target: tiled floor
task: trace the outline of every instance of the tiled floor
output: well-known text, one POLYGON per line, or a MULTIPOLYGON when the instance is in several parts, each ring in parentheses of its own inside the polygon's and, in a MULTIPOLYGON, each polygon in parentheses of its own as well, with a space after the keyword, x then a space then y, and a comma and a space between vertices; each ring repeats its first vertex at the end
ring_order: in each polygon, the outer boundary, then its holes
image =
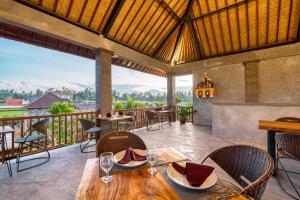
MULTIPOLYGON (((86 160, 95 156, 93 153, 87 154, 81 154, 77 144, 72 146, 51 151, 51 160, 46 164, 30 170, 16 173, 16 167, 15 163, 12 164, 13 168, 13 177, 9 178, 6 167, 3 165, 0 166, 0 199, 17 200, 25 200, 29 199, 34 200, 70 200, 75 199, 76 192, 81 179, 86 160)), ((195 126, 189 124, 182 126, 175 122, 171 127, 165 126, 163 130, 158 131, 148 132, 143 129, 136 130, 136 133, 142 137, 149 148, 173 147, 185 154, 193 161, 200 161, 210 152, 221 147, 233 143, 222 138, 216 138, 211 135, 211 128, 195 126)), ((292 199, 284 194, 278 185, 277 180, 272 177, 266 189, 263 199, 282 200, 292 199)), ((218 174, 223 178, 229 178, 218 168, 218 174)), ((293 176, 298 181, 297 185, 300 189, 300 177, 293 176)), ((299 171, 300 165, 296 166, 292 163, 293 168, 297 168, 299 171)), ((284 177, 280 176, 282 180, 286 183, 284 177)))

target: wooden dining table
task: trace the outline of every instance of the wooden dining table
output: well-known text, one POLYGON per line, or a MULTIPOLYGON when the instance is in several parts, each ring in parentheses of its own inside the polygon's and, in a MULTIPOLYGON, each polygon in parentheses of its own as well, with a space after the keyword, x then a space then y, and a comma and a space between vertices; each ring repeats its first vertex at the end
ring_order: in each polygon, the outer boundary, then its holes
MULTIPOLYGON (((171 110, 159 110, 154 112, 157 113, 158 117, 159 117, 160 129, 162 129, 163 118, 164 116, 173 114, 173 111, 171 110)), ((170 121, 169 122, 170 124, 170 121)))
MULTIPOLYGON (((259 129, 266 130, 267 130, 267 150, 269 154, 270 154, 274 161, 276 160, 276 137, 275 139, 276 132, 283 132, 289 134, 295 134, 300 133, 300 123, 288 122, 271 121, 263 120, 259 120, 259 129)), ((275 172, 274 171, 273 175, 276 175, 276 169, 275 172)), ((276 163, 275 161, 275 168, 277 168, 276 163)))
POLYGON ((103 131, 105 132, 118 131, 119 129, 118 122, 133 120, 133 118, 132 116, 120 115, 115 115, 111 117, 100 117, 96 118, 96 122, 98 127, 102 127, 103 131))
POLYGON ((156 167, 158 170, 157 174, 151 175, 146 171, 149 166, 148 163, 138 168, 132 169, 119 168, 116 164, 111 171, 113 178, 112 182, 106 184, 101 181, 101 177, 103 173, 99 168, 99 158, 88 159, 83 173, 81 182, 77 191, 76 200, 116 200, 123 199, 121 200, 144 199, 177 200, 181 199, 190 200, 194 199, 201 200, 206 200, 217 199, 217 197, 227 196, 226 199, 235 200, 244 200, 248 199, 234 190, 231 184, 220 179, 217 182, 214 186, 206 190, 194 190, 186 189, 175 184, 168 176, 166 171, 169 164, 173 162, 181 162, 190 160, 187 157, 177 150, 173 148, 162 148, 153 150, 157 158, 156 167))

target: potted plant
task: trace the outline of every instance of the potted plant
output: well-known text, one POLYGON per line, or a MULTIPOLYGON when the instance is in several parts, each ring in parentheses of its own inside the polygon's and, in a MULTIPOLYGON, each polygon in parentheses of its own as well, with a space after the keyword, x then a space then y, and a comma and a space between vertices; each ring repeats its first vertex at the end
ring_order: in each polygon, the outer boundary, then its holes
POLYGON ((177 114, 179 117, 180 124, 185 124, 187 120, 187 117, 192 113, 189 111, 187 110, 189 109, 184 108, 180 109, 177 113, 177 114))

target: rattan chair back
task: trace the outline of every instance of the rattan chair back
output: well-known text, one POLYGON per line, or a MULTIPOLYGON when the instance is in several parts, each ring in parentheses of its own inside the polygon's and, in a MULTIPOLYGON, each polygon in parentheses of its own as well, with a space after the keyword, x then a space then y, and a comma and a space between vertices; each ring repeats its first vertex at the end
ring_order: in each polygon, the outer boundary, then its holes
POLYGON ((33 124, 29 130, 31 130, 31 132, 35 131, 39 133, 47 134, 47 130, 51 120, 49 119, 51 118, 46 118, 33 124))
POLYGON ((88 130, 96 125, 97 124, 89 120, 80 118, 78 120, 80 123, 83 131, 87 131, 88 130))
MULTIPOLYGON (((277 148, 284 151, 289 157, 294 158, 298 160, 300 160, 300 134, 294 133, 277 133, 276 136, 277 148)), ((300 123, 300 118, 288 117, 284 117, 276 120, 276 121, 285 122, 289 122, 300 123)))
POLYGON ((152 111, 145 111, 145 115, 147 119, 153 119, 157 117, 157 113, 156 113, 152 111))
POLYGON ((268 153, 263 150, 256 147, 251 146, 247 145, 233 145, 224 147, 213 152, 205 158, 203 162, 208 158, 210 158, 217 164, 235 180, 243 189, 241 193, 249 196, 255 199, 260 199, 262 196, 265 189, 267 183, 274 170, 274 163, 271 157, 268 153))
POLYGON ((140 149, 145 150, 147 149, 146 145, 142 139, 138 136, 130 132, 121 131, 117 132, 108 133, 101 137, 97 143, 96 148, 96 156, 99 157, 101 153, 108 152, 118 153, 119 152, 131 147, 135 149, 140 149))

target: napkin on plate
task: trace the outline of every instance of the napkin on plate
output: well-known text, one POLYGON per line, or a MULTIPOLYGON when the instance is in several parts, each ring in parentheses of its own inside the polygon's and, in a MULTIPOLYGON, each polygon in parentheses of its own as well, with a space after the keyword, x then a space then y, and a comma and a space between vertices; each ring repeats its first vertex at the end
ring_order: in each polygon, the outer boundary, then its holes
POLYGON ((136 153, 134 151, 130 146, 128 149, 127 147, 125 154, 122 159, 117 162, 120 164, 126 164, 131 161, 142 161, 146 160, 146 156, 143 156, 136 153))
POLYGON ((184 167, 180 165, 175 162, 173 162, 172 165, 173 168, 178 172, 183 175, 186 175, 186 177, 190 185, 194 187, 198 187, 207 179, 209 175, 213 172, 214 168, 210 166, 192 163, 186 163, 186 167, 184 167))

